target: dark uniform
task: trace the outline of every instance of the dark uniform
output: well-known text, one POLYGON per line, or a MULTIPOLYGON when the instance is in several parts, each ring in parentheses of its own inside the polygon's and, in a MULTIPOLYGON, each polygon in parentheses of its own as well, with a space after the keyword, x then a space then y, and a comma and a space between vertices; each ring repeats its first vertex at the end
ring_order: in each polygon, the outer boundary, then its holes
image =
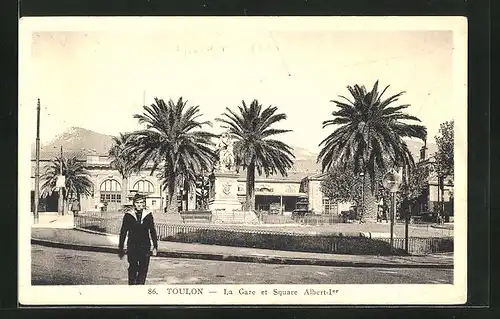
POLYGON ((119 246, 120 254, 123 255, 125 238, 128 233, 127 248, 127 258, 129 263, 128 274, 128 281, 129 285, 141 285, 145 284, 151 252, 150 253, 151 243, 151 239, 153 242, 153 247, 157 250, 158 245, 157 238, 157 234, 155 229, 153 217, 150 211, 144 210, 141 212, 133 210, 124 214, 124 216, 120 233, 119 246))

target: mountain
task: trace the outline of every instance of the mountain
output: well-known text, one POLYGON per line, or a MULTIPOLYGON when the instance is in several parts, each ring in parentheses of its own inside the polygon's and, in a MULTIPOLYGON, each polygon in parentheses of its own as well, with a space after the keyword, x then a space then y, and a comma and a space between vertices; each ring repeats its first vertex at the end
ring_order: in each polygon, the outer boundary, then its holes
MULTIPOLYGON (((112 136, 95 132, 90 130, 78 127, 73 127, 56 136, 56 137, 49 142, 40 146, 40 159, 52 159, 60 154, 60 147, 62 146, 64 154, 69 155, 77 154, 80 157, 84 158, 88 152, 95 150, 98 155, 106 155, 111 147, 113 142, 112 140, 112 136)), ((35 144, 32 144, 31 150, 33 159, 35 156, 35 144)))
POLYGON ((290 146, 293 148, 293 152, 296 160, 303 160, 310 159, 311 157, 315 157, 318 155, 306 149, 300 147, 294 146, 290 146))

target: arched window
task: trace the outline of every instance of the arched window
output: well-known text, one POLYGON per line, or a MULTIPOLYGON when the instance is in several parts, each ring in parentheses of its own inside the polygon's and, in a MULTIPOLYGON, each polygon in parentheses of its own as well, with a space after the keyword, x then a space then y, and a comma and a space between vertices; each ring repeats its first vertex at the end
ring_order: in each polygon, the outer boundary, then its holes
POLYGON ((134 190, 135 190, 139 193, 145 194, 149 194, 154 193, 154 187, 152 183, 150 181, 146 180, 140 180, 134 184, 133 189, 134 190))
POLYGON ((121 202, 121 186, 119 182, 113 179, 108 179, 104 181, 103 181, 100 186, 100 198, 101 202, 113 202, 117 203, 121 202))

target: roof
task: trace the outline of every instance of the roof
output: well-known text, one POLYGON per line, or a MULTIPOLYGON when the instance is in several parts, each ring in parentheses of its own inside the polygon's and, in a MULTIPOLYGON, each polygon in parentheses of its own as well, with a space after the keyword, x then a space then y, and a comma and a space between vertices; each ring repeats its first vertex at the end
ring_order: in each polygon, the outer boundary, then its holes
MULTIPOLYGON (((266 176, 265 174, 259 175, 257 171, 256 172, 256 177, 255 175, 256 182, 269 181, 300 181, 311 174, 312 173, 304 172, 299 172, 291 170, 289 171, 288 171, 286 176, 282 176, 282 175, 278 173, 278 174, 266 176)), ((246 169, 244 170, 240 170, 238 174, 239 176, 238 180, 246 180, 246 169)))
POLYGON ((324 179, 327 174, 326 172, 318 172, 318 173, 308 176, 308 179, 311 180, 319 180, 324 179))
MULTIPOLYGON (((40 150, 40 160, 51 160, 55 158, 60 156, 61 150, 59 149, 51 148, 47 148, 41 147, 40 150)), ((63 156, 66 157, 71 157, 75 156, 80 160, 86 160, 86 157, 90 150, 80 149, 75 150, 67 149, 63 149, 63 156)), ((35 149, 31 149, 31 159, 35 161, 36 157, 35 149)))

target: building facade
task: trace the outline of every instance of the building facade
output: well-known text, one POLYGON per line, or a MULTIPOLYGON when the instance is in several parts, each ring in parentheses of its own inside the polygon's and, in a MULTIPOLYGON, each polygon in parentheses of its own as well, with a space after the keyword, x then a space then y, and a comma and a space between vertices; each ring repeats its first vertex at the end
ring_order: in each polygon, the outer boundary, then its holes
MULTIPOLYGON (((79 157, 91 175, 91 180, 93 184, 92 196, 79 198, 82 211, 99 211, 103 206, 107 210, 114 211, 119 209, 122 204, 122 197, 126 196, 125 203, 130 204, 130 200, 136 192, 146 196, 146 206, 157 213, 163 211, 166 205, 166 196, 160 181, 155 174, 151 175, 149 169, 133 174, 125 179, 120 175, 118 171, 112 168, 108 156, 91 152, 82 153, 79 157)), ((309 211, 314 214, 339 214, 343 211, 352 209, 352 203, 335 203, 325 196, 321 190, 321 183, 327 174, 316 172, 301 172, 293 170, 285 176, 262 176, 256 175, 255 190, 255 207, 257 211, 288 215, 298 208, 299 203, 306 204, 309 211)), ((437 210, 441 194, 437 180, 435 176, 431 176, 428 186, 415 208, 412 206, 412 213, 419 213, 437 210)), ((186 190, 181 188, 178 195, 179 210, 195 210, 204 209, 200 206, 199 193, 195 188, 186 190)), ((453 183, 447 179, 443 188, 445 208, 449 215, 453 216, 453 183)), ((40 200, 39 212, 49 211, 53 212, 57 211, 58 193, 53 194, 40 200)), ((246 171, 239 172, 237 196, 241 204, 245 203, 246 187, 246 171)), ((31 196, 32 210, 34 210, 34 183, 35 160, 32 160, 31 196)), ((49 158, 40 159, 40 173, 44 173, 44 168, 51 163, 49 158)), ((418 165, 430 165, 432 158, 425 158, 425 151, 418 165)))

